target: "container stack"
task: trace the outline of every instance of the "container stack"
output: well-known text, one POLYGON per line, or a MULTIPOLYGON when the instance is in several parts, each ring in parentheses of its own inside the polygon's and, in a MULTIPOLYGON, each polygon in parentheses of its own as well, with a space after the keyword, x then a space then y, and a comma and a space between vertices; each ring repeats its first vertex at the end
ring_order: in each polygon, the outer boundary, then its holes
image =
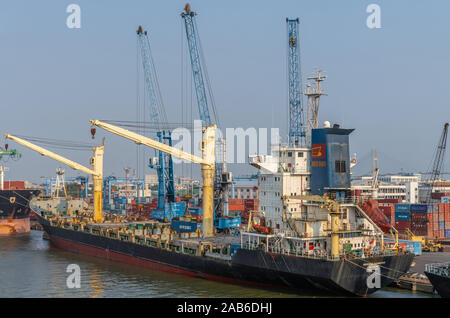
POLYGON ((428 206, 425 204, 411 204, 410 208, 411 212, 411 230, 415 235, 422 236, 426 236, 427 234, 427 229, 428 217, 427 219, 428 211, 428 206))
POLYGON ((395 210, 395 227, 399 232, 403 233, 406 229, 411 227, 411 219, 410 208, 410 204, 404 203, 397 203, 394 208, 395 210))

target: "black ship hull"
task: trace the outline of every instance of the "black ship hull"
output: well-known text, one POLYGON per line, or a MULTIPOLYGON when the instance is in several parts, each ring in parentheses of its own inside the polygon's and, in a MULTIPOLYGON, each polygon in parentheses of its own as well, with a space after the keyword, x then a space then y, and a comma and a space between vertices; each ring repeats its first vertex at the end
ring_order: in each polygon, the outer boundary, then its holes
POLYGON ((287 287, 302 291, 315 292, 322 294, 364 296, 372 293, 390 284, 408 270, 413 259, 413 255, 409 254, 394 256, 384 256, 368 259, 331 261, 327 260, 273 254, 257 250, 238 249, 231 260, 216 259, 208 257, 189 255, 168 250, 100 236, 78 231, 70 230, 50 225, 49 221, 38 215, 38 219, 53 244, 57 247, 74 252, 171 272, 186 274, 191 276, 243 284, 287 287), (369 274, 366 267, 371 263, 380 264, 380 285, 370 289, 367 282, 369 274))
POLYGON ((29 222, 30 212, 29 201, 35 196, 39 194, 40 190, 34 190, 23 189, 19 190, 0 190, 0 234, 21 233, 26 233, 30 231, 30 220, 29 222))
POLYGON ((450 278, 442 276, 427 272, 425 272, 426 275, 433 286, 434 288, 441 297, 446 298, 450 298, 450 278))

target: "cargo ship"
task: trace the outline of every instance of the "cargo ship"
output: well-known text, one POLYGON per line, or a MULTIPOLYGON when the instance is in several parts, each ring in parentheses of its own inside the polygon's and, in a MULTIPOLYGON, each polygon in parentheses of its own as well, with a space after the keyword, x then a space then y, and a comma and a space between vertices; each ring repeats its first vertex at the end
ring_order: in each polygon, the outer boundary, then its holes
POLYGON ((268 171, 259 175, 260 197, 258 211, 252 211, 247 224, 235 225, 231 231, 219 231, 219 225, 228 217, 215 217, 210 224, 205 219, 205 194, 203 200, 203 213, 201 221, 191 215, 188 207, 185 214, 176 214, 169 210, 151 214, 152 219, 140 222, 127 220, 124 216, 102 213, 101 217, 96 219, 95 211, 82 210, 69 214, 52 212, 38 206, 33 207, 44 230, 53 245, 61 249, 155 269, 198 277, 234 283, 286 287, 302 291, 339 295, 367 296, 390 284, 407 272, 414 258, 414 254, 398 248, 398 242, 389 243, 384 241, 384 232, 367 214, 363 207, 351 201, 347 196, 350 191, 348 136, 352 130, 327 127, 312 130, 312 148, 282 147, 274 153, 279 161, 276 165, 272 164, 275 157, 251 158, 252 164, 268 171), (277 196, 266 198, 269 185, 277 196), (211 226, 212 236, 205 235, 206 226, 211 226), (282 188, 284 181, 291 185, 292 189, 282 188), (337 157, 340 161, 339 167, 334 163, 337 157), (320 151, 313 149, 318 143, 320 151), (276 171, 270 171, 271 167, 276 167, 276 171))
POLYGON ((446 298, 450 298, 450 263, 445 263, 443 264, 426 264, 424 273, 428 278, 433 287, 441 297, 446 298))
POLYGON ((22 189, 17 189, 13 190, 0 190, 0 235, 6 235, 14 233, 28 233, 30 230, 30 210, 29 201, 40 193, 40 190, 22 189))

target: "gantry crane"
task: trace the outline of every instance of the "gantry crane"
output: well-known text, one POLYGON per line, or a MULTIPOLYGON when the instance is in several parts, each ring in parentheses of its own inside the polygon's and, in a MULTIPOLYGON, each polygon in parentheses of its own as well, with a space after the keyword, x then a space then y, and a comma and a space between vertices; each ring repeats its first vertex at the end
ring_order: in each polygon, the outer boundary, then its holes
POLYGON ((214 194, 213 190, 214 186, 215 160, 215 125, 202 128, 202 158, 196 156, 141 135, 119 127, 96 120, 91 120, 91 125, 96 126, 127 139, 134 141, 137 145, 141 144, 184 160, 201 165, 203 184, 203 233, 204 237, 212 237, 214 234, 214 223, 213 208, 214 194))
MULTIPOLYGON (((150 106, 150 122, 156 125, 157 131, 158 142, 165 143, 172 147, 172 141, 171 132, 162 129, 162 124, 167 122, 167 117, 160 92, 155 68, 151 54, 150 43, 146 32, 140 25, 136 31, 140 48, 145 81, 145 86, 150 106)), ((157 170, 158 180, 158 208, 163 210, 166 203, 166 197, 168 202, 175 202, 174 167, 172 156, 158 150, 158 161, 152 160, 150 162, 149 167, 157 170)))
POLYGON ((446 123, 440 138, 434 158, 430 177, 427 181, 427 186, 428 186, 425 198, 426 203, 430 204, 432 201, 432 194, 433 188, 436 182, 439 178, 441 173, 446 149, 447 137, 448 133, 449 123, 446 123))
POLYGON ((92 169, 86 167, 73 161, 36 145, 28 141, 9 134, 5 134, 5 138, 10 139, 26 147, 39 153, 44 156, 46 156, 62 163, 76 170, 92 175, 94 191, 94 222, 103 222, 102 199, 103 173, 103 157, 105 144, 103 139, 103 144, 100 146, 93 147, 94 156, 90 158, 90 162, 92 169))
POLYGON ((289 96, 289 145, 292 147, 301 145, 302 140, 306 135, 303 120, 302 91, 302 86, 300 64, 299 32, 299 18, 293 19, 286 18, 288 38, 288 68, 289 90, 288 88, 289 96))
MULTIPOLYGON (((214 104, 213 103, 211 89, 208 85, 210 96, 210 101, 208 101, 205 79, 208 80, 207 75, 202 66, 200 50, 200 41, 195 20, 196 13, 192 11, 188 2, 181 15, 184 21, 187 41, 191 64, 192 72, 200 118, 202 122, 202 127, 209 127, 213 125, 219 126, 214 104)), ((220 165, 216 160, 215 175, 215 182, 214 187, 216 203, 215 206, 217 212, 221 208, 224 216, 228 216, 228 193, 232 180, 231 173, 227 173, 225 149, 225 140, 221 138, 218 141, 219 147, 216 155, 222 155, 222 162, 220 165)))
MULTIPOLYGON (((88 177, 84 176, 78 176, 78 177, 66 179, 63 181, 67 184, 70 183, 79 182, 81 190, 81 195, 80 193, 81 198, 87 199, 88 197, 88 177)), ((46 196, 48 197, 52 196, 53 192, 54 192, 53 188, 53 184, 56 183, 56 178, 51 178, 53 179, 46 179, 46 196)))

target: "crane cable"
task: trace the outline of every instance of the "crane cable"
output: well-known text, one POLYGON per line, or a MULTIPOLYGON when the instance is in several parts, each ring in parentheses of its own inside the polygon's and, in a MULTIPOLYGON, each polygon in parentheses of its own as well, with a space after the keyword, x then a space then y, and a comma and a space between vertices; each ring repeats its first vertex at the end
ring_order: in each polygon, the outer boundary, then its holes
POLYGON ((16 135, 18 137, 25 140, 39 144, 45 145, 54 148, 62 149, 77 150, 83 151, 92 150, 92 148, 96 146, 95 145, 87 143, 78 142, 76 141, 62 140, 46 138, 35 137, 16 135))

